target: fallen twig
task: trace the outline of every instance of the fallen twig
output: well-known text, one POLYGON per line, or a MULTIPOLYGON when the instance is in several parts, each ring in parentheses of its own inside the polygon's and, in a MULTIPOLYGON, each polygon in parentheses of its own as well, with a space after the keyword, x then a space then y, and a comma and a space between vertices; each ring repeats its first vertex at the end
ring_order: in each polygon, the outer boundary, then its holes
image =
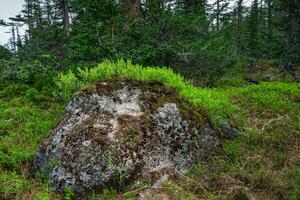
POLYGON ((263 127, 262 126, 262 131, 264 131, 266 127, 270 124, 275 121, 278 121, 286 117, 288 117, 288 115, 286 114, 282 116, 280 116, 280 117, 275 119, 271 119, 269 122, 265 123, 263 127))

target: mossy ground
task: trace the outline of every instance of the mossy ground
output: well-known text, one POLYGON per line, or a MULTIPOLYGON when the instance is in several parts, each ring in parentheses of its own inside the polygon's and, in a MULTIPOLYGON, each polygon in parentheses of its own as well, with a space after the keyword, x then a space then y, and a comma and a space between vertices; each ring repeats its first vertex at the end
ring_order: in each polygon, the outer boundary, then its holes
MULTIPOLYGON (((245 199, 249 198, 264 199, 299 199, 300 193, 300 85, 295 83, 271 82, 263 82, 257 85, 244 86, 223 82, 222 86, 214 88, 196 88, 182 78, 165 69, 145 68, 132 66, 120 67, 129 64, 119 63, 119 69, 116 73, 112 63, 106 70, 93 69, 81 71, 80 79, 71 73, 59 77, 63 100, 57 95, 59 91, 55 90, 51 95, 22 84, 16 84, 1 88, 0 98, 0 199, 67 199, 72 196, 72 191, 66 191, 65 197, 61 197, 53 192, 41 178, 32 176, 30 169, 33 156, 39 142, 46 137, 50 130, 58 121, 68 100, 75 90, 83 87, 83 83, 99 79, 101 77, 108 79, 120 75, 127 78, 137 77, 141 81, 155 80, 163 83, 169 87, 177 90, 179 94, 196 108, 204 109, 213 120, 228 119, 242 130, 241 134, 232 141, 227 141, 210 156, 206 162, 200 163, 180 178, 163 183, 161 189, 173 199, 245 199)), ((148 183, 138 183, 130 188, 125 188, 119 192, 109 188, 103 189, 100 194, 91 194, 89 199, 112 199, 117 198, 134 199, 137 193, 148 187, 148 183)))

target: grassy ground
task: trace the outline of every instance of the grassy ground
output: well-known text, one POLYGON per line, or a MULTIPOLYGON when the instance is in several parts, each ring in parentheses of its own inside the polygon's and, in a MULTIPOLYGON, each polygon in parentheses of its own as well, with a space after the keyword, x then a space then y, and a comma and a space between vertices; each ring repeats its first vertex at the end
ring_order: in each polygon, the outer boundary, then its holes
MULTIPOLYGON (((0 95, 0 199, 71 199, 72 191, 66 191, 65 197, 60 197, 52 191, 48 185, 37 177, 32 177, 31 162, 38 144, 42 139, 46 137, 49 131, 58 121, 66 104, 74 92, 88 83, 100 79, 107 79, 116 77, 133 78, 145 81, 154 80, 160 81, 173 88, 177 89, 182 97, 190 102, 191 106, 197 107, 207 112, 215 124, 228 120, 240 128, 242 132, 238 137, 231 141, 224 141, 221 147, 216 149, 206 161, 197 165, 186 174, 176 180, 165 182, 160 189, 171 199, 295 199, 299 199, 300 195, 300 95, 300 84, 276 82, 268 83, 263 82, 257 85, 239 85, 244 80, 229 79, 216 88, 201 88, 195 87, 188 81, 167 69, 151 68, 144 68, 140 66, 135 66, 120 60, 117 64, 106 62, 93 69, 80 70, 76 75, 70 72, 59 76, 56 81, 61 90, 54 89, 51 95, 39 91, 26 85, 16 84, 1 88, 0 95)), ((105 188, 100 195, 91 194, 90 198, 111 199, 115 198, 134 199, 140 188, 147 187, 147 184, 139 184, 118 193, 113 189, 105 188)))
POLYGON ((36 150, 38 143, 45 137, 46 137, 49 131, 58 121, 59 117, 63 110, 63 106, 58 102, 52 98, 41 94, 35 89, 23 84, 15 84, 4 88, 0 92, 0 175, 0 199, 25 199, 34 195, 38 197, 39 193, 43 193, 46 186, 37 180, 33 180, 30 176, 31 162, 36 150))
POLYGON ((228 88, 223 90, 230 95, 232 103, 239 106, 242 112, 244 112, 246 117, 246 123, 242 126, 243 132, 240 136, 231 141, 227 141, 221 148, 216 150, 212 156, 204 163, 202 163, 192 169, 188 177, 176 182, 168 183, 167 187, 175 188, 175 192, 171 190, 176 197, 182 197, 186 196, 182 191, 189 194, 191 198, 224 199, 300 199, 300 144, 300 107, 299 100, 300 94, 298 85, 279 83, 262 83, 261 85, 257 85, 240 88, 228 88), (176 190, 177 187, 183 190, 176 190))

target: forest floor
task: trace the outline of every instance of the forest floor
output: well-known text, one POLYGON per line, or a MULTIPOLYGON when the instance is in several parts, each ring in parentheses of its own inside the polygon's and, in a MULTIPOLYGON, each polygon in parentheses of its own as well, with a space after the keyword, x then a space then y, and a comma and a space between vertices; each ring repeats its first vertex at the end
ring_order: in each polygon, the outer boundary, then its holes
MULTIPOLYGON (((300 199, 300 84, 289 82, 261 82, 257 84, 250 84, 246 81, 242 82, 235 77, 222 80, 214 89, 206 89, 227 96, 232 105, 239 109, 230 116, 232 122, 242 130, 236 139, 224 141, 222 145, 213 152, 206 161, 195 166, 186 174, 176 179, 163 182, 159 188, 150 189, 147 183, 140 182, 122 189, 104 188, 100 194, 91 194, 90 199, 135 199, 141 192, 150 199, 260 199, 300 199)), ((67 102, 44 93, 30 86, 23 84, 11 84, 0 89, 0 199, 36 199, 40 200, 53 199, 72 199, 72 191, 68 191, 61 197, 57 194, 41 179, 32 175, 32 160, 39 142, 46 137, 50 130, 58 121, 63 112, 67 102)))

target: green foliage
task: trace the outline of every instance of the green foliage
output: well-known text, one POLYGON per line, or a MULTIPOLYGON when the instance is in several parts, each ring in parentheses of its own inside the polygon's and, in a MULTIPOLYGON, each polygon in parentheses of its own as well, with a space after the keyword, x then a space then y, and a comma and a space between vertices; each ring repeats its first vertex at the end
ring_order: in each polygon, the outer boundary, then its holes
POLYGON ((298 165, 297 167, 293 167, 288 170, 288 175, 287 173, 286 179, 290 181, 293 184, 291 185, 292 189, 287 193, 288 198, 292 200, 297 200, 295 199, 299 198, 300 192, 300 183, 299 179, 295 178, 300 176, 300 168, 298 165))
POLYGON ((59 163, 60 162, 54 159, 53 159, 51 160, 50 161, 51 168, 55 168, 59 163))
POLYGON ((64 199, 65 200, 72 200, 72 199, 74 196, 74 192, 72 187, 70 186, 69 186, 65 188, 64 199))
POLYGON ((126 192, 124 195, 123 193, 123 197, 127 200, 133 200, 137 199, 137 198, 139 195, 139 193, 135 191, 128 191, 130 192, 126 192))
POLYGON ((229 142, 225 144, 223 148, 224 148, 225 155, 226 155, 234 159, 235 159, 239 158, 242 154, 241 150, 239 148, 238 144, 233 142, 229 142))
POLYGON ((62 96, 68 99, 74 94, 74 92, 82 87, 82 83, 79 81, 78 80, 74 73, 70 70, 67 73, 63 74, 59 74, 56 82, 58 86, 62 91, 62 96))
POLYGON ((141 134, 137 131, 132 129, 127 130, 125 131, 125 135, 129 138, 133 138, 138 135, 141 134))
POLYGON ((0 60, 4 59, 2 60, 8 60, 12 58, 12 53, 6 48, 1 45, 0 46, 0 60))
POLYGON ((15 197, 21 199, 22 197, 22 192, 23 192, 30 189, 30 185, 24 176, 18 175, 14 172, 1 171, 0 174, 0 186, 1 184, 0 191, 0 198, 7 199, 9 199, 15 197))
POLYGON ((13 84, 9 85, 2 90, 0 92, 0 97, 13 98, 11 97, 18 96, 26 94, 25 93, 29 88, 29 86, 25 84, 22 84, 18 83, 20 84, 16 83, 18 84, 13 84))
POLYGON ((0 163, 2 168, 19 171, 32 157, 35 153, 36 148, 39 142, 47 135, 50 128, 57 122, 59 114, 63 111, 63 106, 56 103, 46 102, 46 98, 40 98, 38 94, 36 97, 37 90, 24 85, 19 84, 17 85, 12 85, 1 91, 0 92, 0 97, 5 97, 0 99, 0 153, 0 163), (47 110, 40 106, 38 101, 44 101, 43 106, 47 106, 47 110))
MULTIPOLYGON (((143 81, 159 81, 163 83, 167 86, 176 89, 179 93, 181 97, 190 102, 192 106, 203 108, 212 116, 216 116, 225 118, 225 116, 230 116, 239 109, 230 102, 228 95, 217 89, 199 88, 193 86, 191 82, 182 77, 181 75, 174 73, 172 69, 155 67, 143 67, 139 65, 134 65, 129 61, 120 60, 114 63, 109 61, 103 62, 96 67, 89 69, 88 68, 82 69, 78 69, 78 77, 73 72, 69 71, 64 74, 59 74, 56 82, 62 91, 62 95, 68 100, 74 92, 81 88, 89 82, 90 82, 115 78, 131 79, 135 79, 143 81)), ((212 118, 216 120, 216 117, 212 118)))
POLYGON ((120 164, 122 165, 118 166, 118 172, 119 178, 118 182, 119 186, 121 189, 125 189, 126 187, 125 183, 125 179, 127 175, 127 172, 124 164, 120 164))
POLYGON ((52 198, 53 196, 53 191, 50 190, 48 184, 46 184, 43 189, 43 190, 37 193, 34 198, 36 200, 49 200, 54 198, 52 198))
POLYGON ((100 193, 101 199, 106 200, 112 200, 116 199, 117 195, 117 193, 115 189, 114 188, 110 188, 104 187, 102 190, 101 195, 100 193))
POLYGON ((35 198, 37 200, 50 200, 49 195, 46 193, 41 193, 43 192, 39 193, 38 193, 35 198))
MULTIPOLYGON (((299 183, 295 178, 299 173, 297 150, 300 126, 300 108, 298 102, 300 98, 299 84, 276 82, 267 83, 263 82, 257 85, 252 85, 241 87, 236 87, 232 84, 226 85, 227 81, 220 88, 201 88, 193 86, 191 82, 178 75, 168 68, 144 67, 120 60, 115 63, 106 61, 95 67, 80 69, 75 73, 70 71, 64 74, 59 74, 55 80, 60 89, 60 93, 67 100, 78 90, 84 87, 90 82, 115 78, 134 79, 145 81, 160 81, 169 87, 174 88, 179 92, 181 96, 197 108, 202 107, 216 121, 231 120, 236 122, 238 127, 242 127, 244 132, 232 141, 226 143, 208 158, 207 162, 200 163, 191 169, 184 177, 177 181, 167 182, 162 186, 169 195, 180 198, 191 199, 195 196, 208 199, 214 199, 220 196, 232 198, 239 194, 256 193, 257 189, 262 192, 256 195, 262 199, 264 194, 275 200, 277 196, 295 200, 299 193, 299 183), (228 193, 231 188, 240 188, 240 192, 228 193), (275 191, 270 195, 268 191, 275 191), (240 120, 241 116, 245 119, 240 120)), ((64 108, 64 104, 56 99, 47 96, 39 90, 24 84, 12 84, 0 90, 0 167, 6 171, 0 173, 0 181, 3 186, 0 190, 0 196, 21 198, 22 194, 38 190, 33 196, 37 199, 53 199, 54 195, 52 191, 36 183, 48 180, 42 173, 37 175, 35 181, 25 178, 26 171, 38 144, 47 134, 49 130, 57 121, 64 108)), ((117 195, 116 189, 104 188, 101 194, 95 194, 93 198, 114 199, 117 195)), ((123 166, 118 166, 118 176, 116 182, 124 189, 128 188, 125 181, 126 173, 123 166)), ((136 196, 135 192, 130 192, 123 196, 129 199, 136 196)), ((109 166, 113 166, 112 156, 108 157, 109 166)), ((132 137, 136 133, 129 131, 128 136, 132 137)), ((54 160, 53 167, 57 164, 54 160)))
POLYGON ((232 96, 241 99, 241 101, 246 103, 251 106, 251 104, 256 106, 261 109, 262 112, 265 109, 270 109, 274 112, 284 112, 290 110, 292 110, 299 105, 295 101, 299 96, 300 92, 300 88, 299 84, 295 83, 286 83, 274 82, 272 83, 261 83, 259 86, 255 85, 237 89, 234 91, 232 96))
POLYGON ((192 191, 202 197, 206 195, 202 191, 194 192, 199 185, 206 186, 206 189, 212 194, 211 199, 218 199, 218 197, 233 199, 238 198, 239 194, 244 194, 250 197, 249 193, 256 194, 259 199, 296 199, 299 194, 299 183, 298 179, 292 178, 297 176, 299 172, 299 164, 298 149, 299 134, 300 126, 299 122, 300 118, 300 107, 298 103, 300 95, 299 84, 289 83, 271 82, 273 83, 263 83, 242 87, 222 87, 223 92, 228 93, 234 104, 238 105, 245 115, 244 132, 232 141, 226 142, 222 147, 223 154, 215 153, 205 162, 199 168, 197 164, 189 173, 187 178, 178 182, 179 187, 185 188, 185 192, 192 191), (228 192, 231 188, 242 188, 238 191, 232 193, 228 192), (260 193, 256 193, 259 189, 260 193))
POLYGON ((28 100, 33 101, 37 101, 37 102, 46 100, 46 97, 44 95, 40 94, 40 92, 35 88, 31 88, 27 90, 25 95, 28 100))
POLYGON ((19 60, 15 60, 7 62, 8 61, 2 62, 0 59, 0 80, 2 83, 14 85, 16 83, 25 84, 33 86, 37 89, 39 90, 48 91, 46 92, 51 93, 50 91, 53 87, 54 83, 53 81, 53 77, 56 76, 56 70, 49 65, 44 64, 37 60, 24 62, 20 62, 19 60))
POLYGON ((207 169, 206 166, 200 163, 192 167, 188 173, 188 175, 190 175, 192 177, 202 175, 206 173, 207 173, 207 169))
POLYGON ((237 87, 241 86, 241 85, 246 83, 245 79, 240 75, 236 74, 232 75, 230 75, 228 76, 222 77, 214 83, 214 86, 217 87, 237 87))
POLYGON ((39 88, 46 87, 51 87, 52 81, 53 81, 52 77, 55 73, 51 66, 45 65, 40 62, 36 59, 35 61, 27 63, 22 63, 18 66, 17 73, 17 79, 21 81, 28 84, 33 84, 37 87, 39 88))
MULTIPOLYGON (((40 182, 48 179, 42 171, 38 173, 35 180, 31 179, 29 168, 38 144, 45 138, 62 113, 65 105, 76 91, 95 81, 118 78, 125 79, 137 79, 143 81, 159 81, 179 92, 180 96, 194 108, 206 114, 215 125, 229 121, 244 131, 238 137, 215 150, 205 163, 198 164, 179 180, 166 182, 162 186, 168 194, 177 199, 246 199, 252 196, 257 199, 298 199, 300 194, 299 171, 300 86, 296 83, 271 82, 267 83, 262 81, 277 80, 286 81, 289 77, 281 78, 280 65, 294 64, 299 77, 300 51, 300 0, 277 0, 253 1, 252 5, 239 4, 220 6, 216 6, 217 2, 227 2, 222 0, 210 4, 210 1, 170 1, 162 3, 155 1, 142 2, 136 1, 100 1, 91 0, 49 1, 34 1, 26 1, 21 17, 27 28, 26 36, 21 36, 15 29, 15 40, 9 45, 16 51, 12 54, 7 48, 0 47, 0 199, 58 199, 48 186, 40 182), (65 28, 66 16, 69 12, 72 18, 69 31, 65 28), (248 80, 259 81, 258 85, 249 85, 248 80), (211 88, 194 87, 195 85, 210 86, 211 88), (119 59, 132 59, 127 62, 119 59)), ((125 190, 126 171, 123 166, 114 166, 112 155, 108 155, 109 167, 118 167, 116 181, 125 190)), ((105 187, 100 195, 101 199, 114 199, 117 195, 115 189, 105 187)), ((72 199, 74 192, 67 187, 65 199, 72 199)), ((133 191, 123 196, 129 199, 138 195, 133 191)), ((135 131, 127 131, 128 138, 134 137, 135 131)), ((50 163, 54 166, 58 163, 54 160, 50 163)))

